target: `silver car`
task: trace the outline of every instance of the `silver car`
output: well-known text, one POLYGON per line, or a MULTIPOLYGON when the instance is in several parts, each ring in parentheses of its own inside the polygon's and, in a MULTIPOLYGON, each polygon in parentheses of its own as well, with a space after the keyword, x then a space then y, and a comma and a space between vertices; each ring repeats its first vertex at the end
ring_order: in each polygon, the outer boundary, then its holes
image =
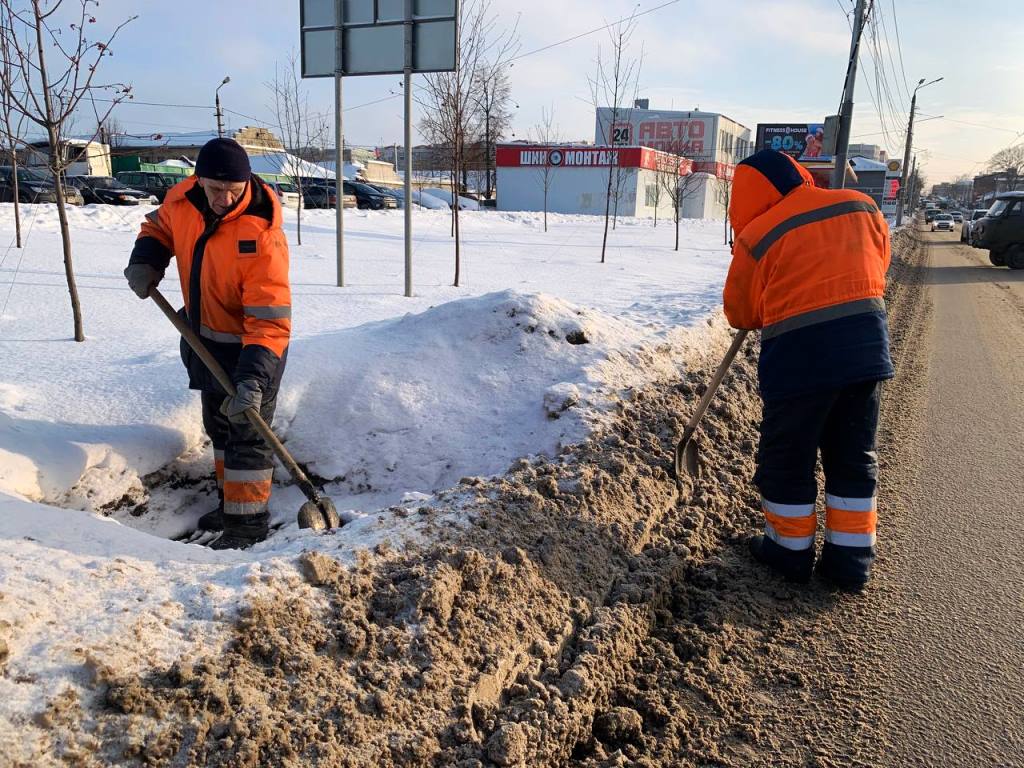
POLYGON ((955 224, 952 215, 945 213, 935 215, 931 223, 931 232, 944 231, 953 232, 955 228, 955 224))

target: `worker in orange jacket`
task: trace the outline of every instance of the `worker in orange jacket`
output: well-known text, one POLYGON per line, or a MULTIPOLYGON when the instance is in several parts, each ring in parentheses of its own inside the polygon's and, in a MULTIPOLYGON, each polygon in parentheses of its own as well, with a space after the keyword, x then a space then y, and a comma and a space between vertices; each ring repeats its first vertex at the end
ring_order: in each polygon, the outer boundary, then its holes
POLYGON ((219 138, 206 143, 197 157, 195 175, 171 188, 161 206, 146 216, 125 272, 132 291, 144 299, 161 280, 173 256, 176 260, 184 300, 183 317, 232 379, 237 393, 231 398, 182 339, 181 354, 189 376, 189 388, 201 391, 203 425, 213 444, 220 506, 199 519, 200 529, 224 531, 210 546, 217 549, 244 548, 267 538, 269 527, 269 503, 273 470, 271 451, 244 415, 249 408, 257 408, 267 424, 272 421, 278 389, 284 371, 291 329, 291 310, 287 243, 282 230, 282 211, 276 195, 252 173, 246 151, 234 140, 219 138))
POLYGON ((764 405, 755 481, 761 493, 766 532, 750 539, 753 557, 795 582, 808 581, 815 562, 816 512, 816 462, 819 449, 825 476, 825 532, 819 572, 842 589, 858 592, 867 583, 876 552, 876 436, 881 381, 893 377, 884 300, 885 277, 890 261, 889 227, 872 199, 856 191, 816 189, 808 172, 786 154, 766 149, 737 165, 728 215, 736 237, 724 295, 725 312, 733 327, 761 330, 759 385, 764 405))

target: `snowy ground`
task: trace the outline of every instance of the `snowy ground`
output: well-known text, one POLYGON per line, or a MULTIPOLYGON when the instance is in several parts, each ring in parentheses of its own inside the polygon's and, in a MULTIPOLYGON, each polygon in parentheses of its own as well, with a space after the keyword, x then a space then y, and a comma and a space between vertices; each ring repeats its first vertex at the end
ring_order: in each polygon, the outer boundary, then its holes
MULTIPOLYGON (((282 530, 252 551, 220 553, 172 541, 214 504, 211 456, 201 430, 197 395, 186 389, 175 332, 153 304, 133 297, 121 274, 142 217, 148 210, 92 206, 71 211, 75 261, 88 341, 74 344, 54 207, 25 205, 27 248, 13 249, 13 207, 0 204, 0 558, 0 714, 12 727, 0 727, 0 754, 30 750, 32 719, 43 701, 86 682, 96 662, 115 655, 119 664, 159 664, 188 646, 218 644, 226 615, 272 574, 305 589, 294 568, 295 554, 315 547, 346 561, 382 540, 395 545, 430 533, 412 524, 403 510, 438 504, 434 494, 468 476, 501 473, 519 456, 556 453, 599 425, 626 389, 676 371, 684 345, 700 344, 718 304, 728 260, 720 222, 684 222, 683 250, 674 253, 672 224, 624 219, 610 236, 606 265, 598 264, 602 223, 597 217, 551 215, 547 234, 539 214, 463 212, 462 288, 452 288, 454 261, 447 212, 425 210, 414 213, 414 299, 403 298, 402 212, 346 212, 346 289, 336 288, 332 211, 305 211, 302 246, 296 246, 294 220, 289 223, 294 334, 275 427, 297 459, 321 478, 349 524, 330 536, 298 531, 293 519, 302 497, 294 487, 276 487, 271 509, 282 530)), ((174 305, 182 299, 172 276, 161 287, 174 305)), ((444 509, 441 518, 457 524, 459 509, 444 509)))

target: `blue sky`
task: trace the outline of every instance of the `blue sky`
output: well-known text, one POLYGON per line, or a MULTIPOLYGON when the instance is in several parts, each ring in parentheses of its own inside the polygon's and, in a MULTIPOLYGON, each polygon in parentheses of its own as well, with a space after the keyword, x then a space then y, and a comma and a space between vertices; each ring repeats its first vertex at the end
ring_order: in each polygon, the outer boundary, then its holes
MULTIPOLYGON (((901 156, 909 98, 906 85, 942 76, 944 81, 919 92, 915 150, 931 182, 981 171, 992 152, 1024 138, 1024 60, 1019 46, 1024 37, 1024 3, 1011 0, 877 0, 879 53, 885 83, 865 47, 857 87, 853 140, 879 143, 901 156)), ((632 54, 644 53, 639 91, 656 107, 721 111, 753 129, 758 122, 815 121, 837 110, 849 47, 848 13, 854 0, 681 0, 639 18, 632 54)), ((213 109, 186 106, 213 104, 213 91, 226 74, 232 81, 220 91, 230 127, 274 122, 266 83, 298 42, 298 0, 178 0, 174 3, 131 0, 104 0, 97 11, 102 27, 136 13, 140 16, 125 29, 104 65, 106 77, 133 83, 136 101, 183 105, 175 107, 121 106, 116 117, 131 132, 214 129, 213 109)), ((593 139, 594 121, 587 79, 599 47, 608 48, 607 32, 599 32, 518 60, 510 71, 516 110, 514 135, 526 138, 539 121, 542 107, 552 108, 564 139, 593 139)), ((523 54, 627 16, 635 4, 622 0, 492 0, 502 26, 518 22, 523 54)), ((398 76, 345 79, 346 141, 363 146, 401 141, 402 110, 398 76), (360 106, 391 95, 396 97, 368 106, 360 106)), ((306 81, 314 110, 332 114, 332 86, 327 79, 306 81)), ((666 0, 642 0, 635 6, 642 13, 666 0)))

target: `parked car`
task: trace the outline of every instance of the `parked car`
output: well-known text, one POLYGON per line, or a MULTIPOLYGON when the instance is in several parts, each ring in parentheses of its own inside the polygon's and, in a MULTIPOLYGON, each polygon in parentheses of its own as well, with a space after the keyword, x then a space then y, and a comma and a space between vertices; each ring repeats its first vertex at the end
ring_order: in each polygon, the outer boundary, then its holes
POLYGON ((962 224, 964 220, 963 212, 956 210, 956 211, 949 212, 953 219, 954 223, 958 224, 962 224))
POLYGON ((983 217, 972 224, 972 240, 974 247, 989 249, 990 262, 996 266, 1008 266, 1012 269, 1024 269, 1024 191, 1003 193, 999 195, 983 217))
MULTIPOLYGON (((334 183, 307 183, 303 184, 302 190, 303 196, 303 204, 305 208, 336 208, 336 192, 334 183)), ((356 196, 352 194, 343 194, 343 208, 357 208, 358 204, 356 196)))
MULTIPOLYGON (((451 209, 452 201, 453 197, 451 191, 440 188, 424 188, 422 192, 445 201, 451 209)), ((458 197, 459 210, 480 210, 480 204, 476 201, 460 194, 458 197)))
POLYGON ((296 186, 292 182, 269 181, 263 180, 277 195, 282 207, 288 208, 297 209, 302 205, 302 199, 296 186))
POLYGON ((303 207, 306 209, 323 208, 332 208, 331 199, 334 195, 333 190, 325 185, 307 183, 302 184, 303 207))
POLYGON ((969 218, 965 218, 964 222, 961 228, 961 241, 969 245, 973 245, 973 238, 972 234, 975 222, 984 216, 988 209, 974 209, 969 218))
POLYGON ((139 190, 132 189, 114 178, 102 176, 72 176, 67 178, 68 185, 75 188, 80 192, 85 204, 137 205, 144 204, 156 204, 157 200, 155 196, 139 190))
MULTIPOLYGON (((413 204, 423 208, 435 210, 450 210, 450 203, 413 188, 412 193, 412 200, 413 204)), ((404 208, 404 189, 399 188, 390 190, 391 194, 395 196, 400 208, 404 208)))
MULTIPOLYGON (((34 169, 19 167, 17 172, 18 186, 18 198, 20 202, 33 203, 56 203, 56 193, 51 178, 44 174, 34 169)), ((0 202, 14 202, 14 171, 12 166, 0 166, 0 202)))
POLYGON ((363 209, 381 210, 386 209, 396 209, 398 205, 397 199, 393 194, 383 192, 365 183, 345 180, 343 184, 343 190, 345 194, 351 194, 356 197, 358 208, 363 209))
POLYGON ((940 213, 935 215, 931 223, 931 231, 947 231, 952 232, 955 228, 953 217, 947 213, 940 213))
POLYGON ((153 196, 158 202, 162 202, 168 191, 179 182, 189 177, 183 175, 167 173, 161 173, 142 171, 123 171, 115 174, 116 179, 126 186, 153 196))

